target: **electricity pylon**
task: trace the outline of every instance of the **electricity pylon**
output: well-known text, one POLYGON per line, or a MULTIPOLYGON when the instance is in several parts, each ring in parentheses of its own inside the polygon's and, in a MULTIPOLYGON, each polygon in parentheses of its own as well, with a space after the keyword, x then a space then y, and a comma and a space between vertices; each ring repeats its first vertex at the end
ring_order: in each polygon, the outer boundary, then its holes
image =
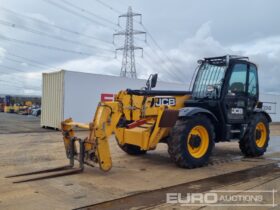
POLYGON ((118 31, 120 32, 113 34, 114 38, 115 36, 120 35, 125 36, 124 46, 116 49, 116 54, 118 50, 123 51, 122 65, 121 69, 120 76, 124 77, 137 78, 136 68, 135 61, 135 56, 134 51, 137 50, 141 50, 142 52, 142 57, 143 55, 143 49, 142 47, 134 46, 134 35, 139 34, 145 34, 145 41, 146 39, 146 32, 133 29, 133 19, 136 15, 140 17, 140 24, 142 21, 142 15, 138 13, 133 13, 131 7, 128 7, 128 10, 126 14, 120 15, 118 21, 118 25, 120 22, 120 18, 126 17, 126 27, 124 31, 118 31))

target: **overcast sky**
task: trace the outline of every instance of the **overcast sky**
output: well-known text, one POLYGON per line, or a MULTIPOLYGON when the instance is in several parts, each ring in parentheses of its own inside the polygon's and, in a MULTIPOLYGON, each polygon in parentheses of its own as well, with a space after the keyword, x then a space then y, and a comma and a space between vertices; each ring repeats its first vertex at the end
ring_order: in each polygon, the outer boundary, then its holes
MULTIPOLYGON (((140 30, 147 29, 152 36, 147 36, 147 43, 144 42, 144 36, 139 34, 135 41, 135 45, 144 47, 144 57, 141 59, 141 52, 136 52, 136 62, 138 77, 147 78, 150 73, 158 72, 160 80, 189 83, 199 58, 229 54, 237 54, 249 56, 252 61, 258 64, 261 93, 280 93, 279 79, 280 75, 280 15, 279 11, 280 1, 276 0, 184 0, 84 0, 77 1, 71 0, 0 0, 0 93, 40 95, 41 91, 41 82, 42 72, 47 72, 64 69, 102 74, 119 75, 122 55, 120 51, 115 59, 114 49, 123 45, 123 41, 121 37, 115 39, 115 45, 112 44, 112 34, 123 29, 116 25, 119 15, 126 12, 130 4, 134 12, 142 13, 144 29, 139 23, 139 19, 135 17, 134 28, 140 30), (159 46, 154 43, 153 38, 159 46)), ((125 27, 125 21, 121 20, 121 26, 125 27)))

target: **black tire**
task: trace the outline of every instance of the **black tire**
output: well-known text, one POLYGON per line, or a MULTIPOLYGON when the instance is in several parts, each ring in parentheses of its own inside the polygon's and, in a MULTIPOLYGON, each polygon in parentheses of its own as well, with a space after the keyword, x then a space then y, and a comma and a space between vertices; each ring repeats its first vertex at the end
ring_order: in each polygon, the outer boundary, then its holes
POLYGON ((139 146, 129 144, 125 144, 123 145, 119 144, 117 139, 116 139, 119 146, 123 151, 130 155, 134 155, 134 156, 146 154, 147 151, 145 150, 141 150, 139 146))
POLYGON ((268 120, 264 114, 258 113, 253 116, 252 119, 248 125, 246 132, 244 136, 239 142, 239 147, 241 151, 245 156, 250 157, 256 157, 261 156, 265 153, 268 146, 269 141, 270 137, 269 123, 268 120), (265 127, 266 131, 265 141, 263 145, 264 146, 258 146, 257 143, 257 134, 256 130, 258 123, 263 123, 265 127))
POLYGON ((179 119, 171 131, 170 137, 168 141, 168 150, 171 160, 175 162, 179 167, 186 168, 194 168, 203 166, 208 164, 208 161, 214 146, 214 142, 215 136, 214 127, 211 121, 207 116, 203 115, 197 115, 183 119, 179 119), (205 153, 200 157, 194 157, 188 149, 188 145, 187 140, 190 133, 192 129, 197 126, 202 126, 206 129, 208 136, 209 143, 205 153))

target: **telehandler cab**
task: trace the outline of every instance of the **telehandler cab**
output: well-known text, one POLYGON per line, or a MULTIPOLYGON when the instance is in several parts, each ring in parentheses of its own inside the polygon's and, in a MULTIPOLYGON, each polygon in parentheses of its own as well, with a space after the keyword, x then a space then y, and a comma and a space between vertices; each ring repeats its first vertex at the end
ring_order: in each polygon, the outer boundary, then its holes
MULTIPOLYGON (((102 171, 109 171, 112 166, 109 144, 109 138, 113 132, 119 146, 124 152, 133 155, 141 155, 150 150, 155 150, 158 143, 163 142, 168 144, 168 152, 171 158, 179 167, 188 168, 196 168, 207 164, 211 153, 216 142, 227 141, 238 139, 240 149, 245 156, 254 157, 263 155, 267 148, 269 139, 269 124, 272 118, 262 109, 262 104, 259 100, 259 87, 257 66, 246 57, 226 55, 228 56, 206 58, 198 61, 199 65, 192 86, 192 92, 180 91, 150 90, 156 86, 157 75, 153 75, 149 78, 146 89, 134 90, 128 89, 120 92, 116 95, 113 102, 99 102, 93 121, 88 124, 77 123, 70 118, 62 122, 61 126, 67 158, 71 159, 67 169, 74 167, 74 160, 78 160, 80 165, 79 173, 83 170, 84 164, 93 166, 98 163, 102 171), (73 128, 76 127, 89 129, 88 138, 83 139, 76 137, 73 128)), ((78 172, 74 169, 73 173, 78 172)))

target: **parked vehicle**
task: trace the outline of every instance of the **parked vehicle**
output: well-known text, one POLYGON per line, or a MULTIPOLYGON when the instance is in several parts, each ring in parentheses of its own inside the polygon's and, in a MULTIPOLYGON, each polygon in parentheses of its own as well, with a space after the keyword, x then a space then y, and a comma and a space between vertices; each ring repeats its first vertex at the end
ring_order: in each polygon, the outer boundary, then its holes
POLYGON ((33 109, 32 111, 32 115, 38 117, 41 115, 41 108, 36 108, 38 109, 33 109))

